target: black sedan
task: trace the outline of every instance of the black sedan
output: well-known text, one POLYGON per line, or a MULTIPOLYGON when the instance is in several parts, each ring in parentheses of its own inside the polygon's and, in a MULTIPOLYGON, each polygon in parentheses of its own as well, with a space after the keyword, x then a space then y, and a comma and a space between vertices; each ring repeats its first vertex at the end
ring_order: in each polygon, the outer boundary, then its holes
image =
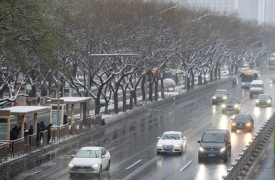
POLYGON ((227 111, 231 111, 232 113, 232 111, 236 113, 239 113, 241 110, 241 103, 238 99, 234 98, 228 98, 222 105, 222 112, 224 115, 227 111))
POLYGON ((212 94, 212 104, 217 104, 219 102, 223 102, 228 98, 229 94, 227 90, 223 89, 218 89, 215 91, 216 92, 212 94))
POLYGON ((240 130, 246 130, 250 132, 252 132, 252 131, 254 127, 254 121, 251 115, 249 114, 236 114, 234 118, 232 119, 231 120, 231 132, 235 132, 239 129, 240 130))
POLYGON ((271 107, 272 105, 272 97, 268 94, 259 94, 258 98, 256 100, 256 107, 261 106, 266 106, 271 107))

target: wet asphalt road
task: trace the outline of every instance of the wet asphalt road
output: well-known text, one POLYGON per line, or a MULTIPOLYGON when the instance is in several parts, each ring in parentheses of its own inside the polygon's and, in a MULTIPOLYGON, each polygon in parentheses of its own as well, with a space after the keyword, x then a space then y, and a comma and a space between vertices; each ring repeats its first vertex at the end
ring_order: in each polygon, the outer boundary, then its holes
MULTIPOLYGON (((252 133, 239 131, 236 133, 231 133, 232 149, 232 154, 227 163, 225 163, 221 160, 211 160, 198 163, 197 154, 199 146, 197 142, 201 137, 202 133, 208 128, 214 127, 226 129, 230 129, 230 120, 234 113, 229 113, 224 116, 221 112, 221 105, 212 105, 210 99, 212 91, 201 94, 188 100, 175 101, 174 103, 145 112, 143 114, 121 122, 109 127, 93 138, 95 144, 106 147, 110 152, 112 157, 111 168, 109 172, 104 172, 100 179, 123 180, 173 180, 177 179, 190 180, 221 180, 226 171, 239 155, 239 154, 252 138, 255 133, 259 130, 265 120, 269 118, 273 111, 275 103, 270 107, 255 107, 255 98, 250 99, 248 90, 243 90, 240 86, 232 88, 229 84, 219 88, 228 89, 231 97, 237 97, 241 100, 242 106, 241 112, 245 113, 249 112, 254 117, 255 127, 252 133), (157 156, 155 147, 158 137, 165 131, 171 130, 182 131, 187 138, 188 142, 188 148, 181 156, 168 154, 157 156)), ((74 178, 69 178, 68 168, 68 164, 71 159, 70 155, 74 153, 77 149, 70 149, 67 154, 62 154, 57 158, 30 171, 21 174, 14 178, 14 180, 34 180, 38 179, 42 180, 97 179, 96 177, 90 176, 77 176, 74 178)), ((268 82, 268 75, 261 72, 261 79, 265 80, 265 92, 270 93, 272 97, 275 97, 275 86, 270 86, 268 82)))

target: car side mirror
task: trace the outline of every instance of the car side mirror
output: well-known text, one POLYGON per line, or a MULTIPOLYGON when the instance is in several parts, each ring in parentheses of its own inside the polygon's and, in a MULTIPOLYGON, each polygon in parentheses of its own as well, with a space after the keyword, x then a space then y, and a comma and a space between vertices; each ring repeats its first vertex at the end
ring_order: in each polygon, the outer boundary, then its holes
POLYGON ((104 155, 101 156, 102 160, 103 159, 107 157, 104 155))
POLYGON ((202 141, 198 140, 197 143, 200 143, 202 141))
POLYGON ((160 139, 160 137, 157 137, 157 139, 160 139))
POLYGON ((70 156, 74 158, 75 156, 76 155, 72 155, 70 156))
POLYGON ((186 140, 186 137, 181 138, 184 140, 186 140))

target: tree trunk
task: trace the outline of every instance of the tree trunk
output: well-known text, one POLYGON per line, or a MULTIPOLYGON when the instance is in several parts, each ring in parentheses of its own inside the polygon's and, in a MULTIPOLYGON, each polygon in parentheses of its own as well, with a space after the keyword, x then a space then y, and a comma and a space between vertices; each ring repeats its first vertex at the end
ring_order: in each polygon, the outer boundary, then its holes
POLYGON ((161 79, 161 98, 164 99, 165 98, 164 95, 164 83, 163 82, 164 78, 162 76, 161 79))
POLYGON ((142 97, 142 101, 145 101, 146 99, 145 86, 146 77, 145 75, 142 79, 141 84, 142 97))
POLYGON ((158 77, 155 82, 155 101, 158 101, 158 77))
POLYGON ((117 91, 114 91, 114 113, 118 114, 119 111, 118 106, 118 95, 117 91))
POLYGON ((126 96, 126 91, 123 90, 123 112, 127 111, 127 107, 126 96))
POLYGON ((152 103, 153 97, 152 99, 153 89, 153 82, 150 82, 149 85, 149 99, 152 103))

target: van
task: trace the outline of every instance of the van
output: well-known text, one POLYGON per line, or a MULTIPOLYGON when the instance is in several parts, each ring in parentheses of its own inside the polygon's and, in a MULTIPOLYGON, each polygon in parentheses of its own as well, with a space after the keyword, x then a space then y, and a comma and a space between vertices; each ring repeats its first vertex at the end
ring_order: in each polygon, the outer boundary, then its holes
POLYGON ((251 98, 255 95, 263 94, 264 92, 264 84, 262 80, 253 80, 250 85, 250 98, 251 98))
POLYGON ((210 129, 207 129, 203 134, 200 140, 196 141, 201 145, 199 145, 198 156, 198 161, 201 162, 206 159, 223 159, 224 162, 227 162, 228 158, 231 154, 231 140, 229 131, 225 129, 219 129, 214 128, 210 129))

